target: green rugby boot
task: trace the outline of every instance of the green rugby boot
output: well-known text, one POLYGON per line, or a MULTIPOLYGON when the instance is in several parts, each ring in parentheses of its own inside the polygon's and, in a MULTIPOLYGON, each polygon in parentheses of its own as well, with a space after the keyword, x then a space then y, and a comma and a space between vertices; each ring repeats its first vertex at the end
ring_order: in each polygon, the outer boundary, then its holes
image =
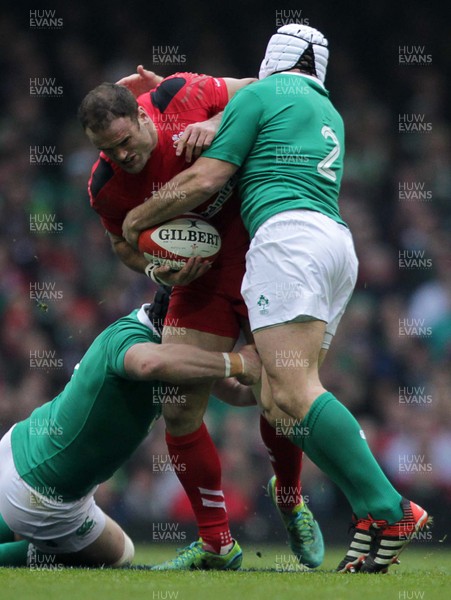
POLYGON ((267 487, 268 494, 279 513, 283 521, 289 537, 290 548, 301 564, 310 568, 316 568, 322 564, 324 557, 324 544, 322 534, 319 526, 313 515, 303 501, 292 509, 289 513, 284 512, 278 507, 276 496, 276 478, 274 475, 269 481, 267 487))
POLYGON ((151 570, 238 570, 242 562, 242 550, 235 539, 231 549, 227 554, 221 555, 209 552, 203 549, 202 542, 200 539, 179 550, 177 556, 173 559, 169 560, 157 565, 153 566, 151 570))

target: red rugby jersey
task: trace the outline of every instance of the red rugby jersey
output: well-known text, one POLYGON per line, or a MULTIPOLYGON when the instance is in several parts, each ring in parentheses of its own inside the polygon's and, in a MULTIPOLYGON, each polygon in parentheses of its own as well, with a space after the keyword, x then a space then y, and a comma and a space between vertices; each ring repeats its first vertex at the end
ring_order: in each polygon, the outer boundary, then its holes
MULTIPOLYGON (((187 125, 205 120, 224 109, 228 99, 228 91, 224 79, 190 73, 178 73, 165 79, 151 92, 142 95, 137 99, 139 104, 144 107, 155 125, 158 133, 158 142, 143 170, 137 174, 131 174, 124 171, 101 152, 99 158, 93 167, 88 185, 91 205, 100 216, 103 224, 107 230, 116 235, 122 235, 122 224, 128 211, 140 204, 154 192, 180 172, 191 165, 185 161, 184 155, 176 157, 174 139, 184 132, 187 125)), ((237 253, 242 257, 248 246, 248 235, 240 218, 240 201, 230 182, 219 193, 193 211, 209 219, 221 234, 222 242, 221 258, 238 259, 237 253)))

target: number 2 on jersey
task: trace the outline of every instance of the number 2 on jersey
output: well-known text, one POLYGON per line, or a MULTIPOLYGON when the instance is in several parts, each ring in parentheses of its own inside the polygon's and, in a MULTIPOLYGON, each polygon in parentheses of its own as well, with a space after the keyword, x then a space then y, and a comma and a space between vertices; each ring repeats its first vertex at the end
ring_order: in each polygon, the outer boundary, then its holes
POLYGON ((333 130, 328 126, 323 126, 321 133, 325 139, 331 138, 335 145, 329 154, 322 160, 318 163, 317 168, 318 172, 323 176, 332 181, 335 182, 337 178, 336 174, 331 168, 332 164, 336 161, 340 154, 341 150, 339 141, 333 130))

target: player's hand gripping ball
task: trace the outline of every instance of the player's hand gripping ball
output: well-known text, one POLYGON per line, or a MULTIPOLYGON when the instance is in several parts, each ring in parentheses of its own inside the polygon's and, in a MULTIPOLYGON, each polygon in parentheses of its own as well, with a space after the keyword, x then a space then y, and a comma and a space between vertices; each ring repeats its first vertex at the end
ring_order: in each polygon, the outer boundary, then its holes
POLYGON ((216 228, 198 214, 189 213, 174 218, 143 231, 139 236, 138 245, 139 250, 149 262, 159 266, 168 266, 175 270, 180 270, 185 265, 189 258, 199 256, 212 263, 218 255, 221 247, 221 240, 220 235, 216 228))

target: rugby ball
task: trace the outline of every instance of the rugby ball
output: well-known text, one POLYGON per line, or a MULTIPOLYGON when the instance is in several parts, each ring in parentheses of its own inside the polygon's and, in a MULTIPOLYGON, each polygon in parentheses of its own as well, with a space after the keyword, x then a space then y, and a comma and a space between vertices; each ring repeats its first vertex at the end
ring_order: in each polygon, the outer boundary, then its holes
POLYGON ((139 250, 148 261, 158 266, 169 266, 175 270, 180 270, 185 265, 189 258, 199 256, 209 261, 213 261, 219 253, 221 246, 221 240, 220 235, 216 228, 198 214, 189 213, 174 218, 143 231, 139 236, 138 245, 139 250))

